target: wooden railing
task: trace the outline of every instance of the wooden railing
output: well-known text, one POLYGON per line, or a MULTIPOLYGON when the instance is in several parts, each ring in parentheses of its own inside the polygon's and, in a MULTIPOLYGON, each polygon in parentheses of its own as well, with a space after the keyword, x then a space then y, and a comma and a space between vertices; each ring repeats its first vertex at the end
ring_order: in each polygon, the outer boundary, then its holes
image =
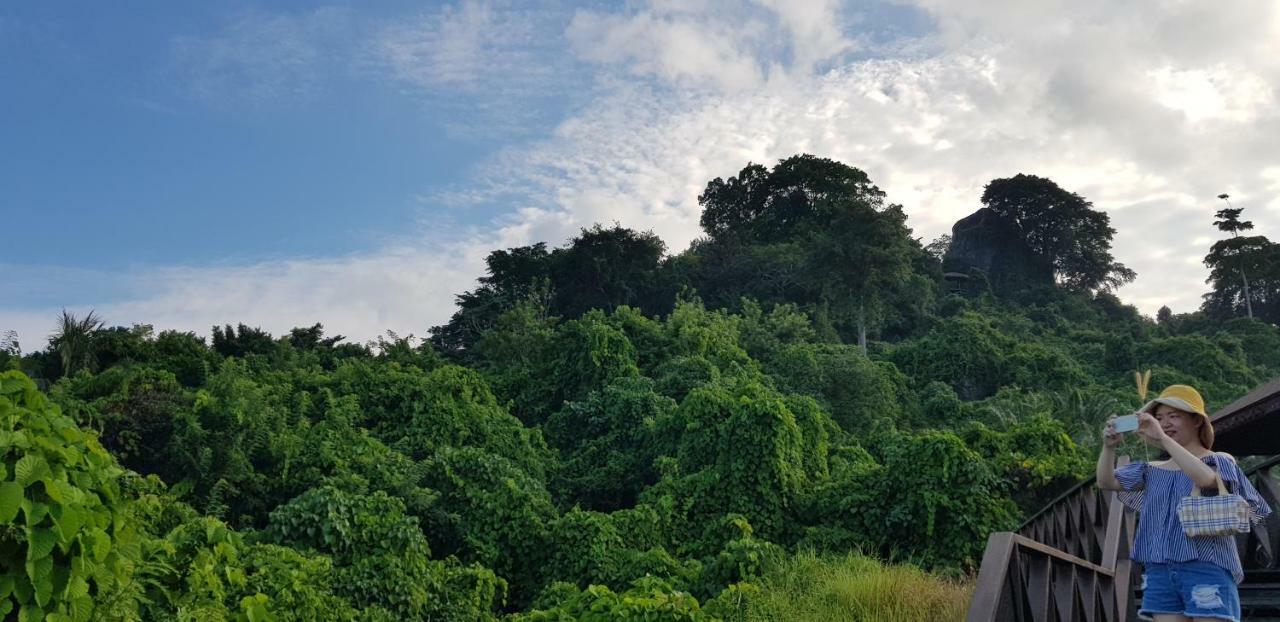
MULTIPOLYGON (((1115 492, 1098 490, 1091 478, 1068 491, 1027 520, 1016 532, 991 533, 967 618, 968 622, 1050 622, 1076 620, 1125 622, 1137 619, 1134 592, 1137 576, 1129 558, 1136 521, 1135 513, 1125 511, 1115 492)), ((1268 519, 1237 540, 1248 583, 1249 573, 1273 572, 1279 568, 1280 539, 1280 455, 1245 470, 1252 484, 1275 511, 1268 519)), ((1121 456, 1120 465, 1129 460, 1121 456)))
POLYGON ((997 589, 983 589, 982 579, 970 607, 968 620, 986 622, 1028 620, 1039 622, 1072 622, 1078 620, 1116 622, 1126 620, 1132 605, 1130 581, 1127 559, 1121 570, 1106 568, 1011 532, 998 532, 990 536, 982 564, 980 577, 988 577, 986 585, 997 589))
POLYGON ((1280 454, 1261 463, 1246 470, 1254 487, 1273 510, 1272 514, 1260 524, 1256 525, 1249 533, 1237 536, 1237 544, 1245 570, 1280 570, 1280 562, 1276 553, 1280 550, 1280 454))
MULTIPOLYGON (((1110 568, 1118 558, 1127 559, 1133 536, 1135 523, 1133 514, 1124 512, 1122 504, 1116 502, 1115 492, 1098 490, 1091 477, 1061 495, 1023 523, 1017 530, 1018 534, 1095 564, 1110 568)), ((1128 464, 1130 460, 1126 455, 1117 459, 1117 466, 1128 464)))

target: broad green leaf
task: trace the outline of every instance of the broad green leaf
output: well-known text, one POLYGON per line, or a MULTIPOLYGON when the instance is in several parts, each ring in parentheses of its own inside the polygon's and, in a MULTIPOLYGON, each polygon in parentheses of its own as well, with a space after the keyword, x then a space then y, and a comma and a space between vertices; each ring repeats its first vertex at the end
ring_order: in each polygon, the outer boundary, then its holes
POLYGON ((91 537, 92 554, 96 562, 104 562, 110 552, 111 546, 110 540, 105 532, 100 529, 96 529, 90 533, 91 537))
POLYGON ((70 609, 72 617, 76 622, 85 622, 90 619, 93 611, 94 605, 92 598, 86 596, 72 599, 70 602, 70 609))
POLYGON ((74 577, 69 580, 66 588, 64 592, 64 597, 68 600, 72 600, 83 597, 88 596, 89 592, 89 585, 82 577, 74 577))
POLYGON ((7 617, 12 610, 14 605, 12 600, 7 598, 0 598, 0 617, 7 617))
POLYGON ((0 483, 0 524, 8 524, 15 518, 23 500, 23 489, 22 485, 16 482, 6 482, 0 483))
POLYGON ((24 498, 22 502, 23 510, 26 516, 26 524, 30 527, 37 525, 48 515, 49 509, 47 505, 33 500, 24 498))
POLYGON ((43 622, 44 616, 45 615, 43 609, 37 606, 29 604, 23 604, 20 609, 18 618, 20 622, 43 622))
POLYGON ((17 378, 0 378, 0 394, 5 395, 18 392, 22 389, 23 385, 17 378))
POLYGON ((46 493, 53 501, 59 504, 63 504, 67 503, 63 488, 57 485, 58 481, 45 478, 43 482, 46 493))
POLYGON ((55 478, 51 476, 42 480, 45 488, 46 492, 52 500, 59 504, 67 504, 79 502, 81 498, 80 492, 64 480, 55 478))
POLYGON ((83 524, 83 512, 73 505, 62 508, 61 516, 56 521, 60 537, 60 543, 70 543, 83 524))
POLYGON ((274 622, 274 617, 269 612, 266 605, 270 601, 268 596, 258 593, 253 596, 244 597, 241 601, 241 607, 245 614, 249 622, 274 622))
POLYGON ((53 568, 53 561, 51 557, 46 557, 33 561, 27 562, 26 569, 35 593, 35 601, 43 607, 52 596, 53 590, 52 572, 53 568))
POLYGON ((0 576, 0 599, 6 599, 13 592, 15 580, 12 574, 7 573, 0 576))
POLYGON ((28 577, 22 573, 15 573, 11 575, 14 580, 13 595, 17 603, 22 603, 30 601, 33 595, 28 577))
POLYGON ((27 454, 17 461, 15 465, 15 480, 25 487, 41 478, 47 470, 47 466, 42 458, 34 454, 27 454))
POLYGON ((44 558, 50 554, 57 542, 57 536, 51 529, 35 527, 35 528, 28 527, 27 531, 28 543, 28 548, 27 561, 30 562, 44 558))

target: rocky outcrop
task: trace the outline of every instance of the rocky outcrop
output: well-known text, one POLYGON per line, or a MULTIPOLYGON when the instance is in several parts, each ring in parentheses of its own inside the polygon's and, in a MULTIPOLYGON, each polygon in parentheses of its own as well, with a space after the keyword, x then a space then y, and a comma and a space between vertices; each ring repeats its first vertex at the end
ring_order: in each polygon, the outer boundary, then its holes
POLYGON ((970 281, 966 288, 970 291, 984 280, 994 293, 1005 293, 1042 285, 1054 284, 1052 266, 1033 253, 1016 225, 989 208, 982 208, 955 223, 952 230, 952 240, 943 260, 943 272, 968 275, 970 281))

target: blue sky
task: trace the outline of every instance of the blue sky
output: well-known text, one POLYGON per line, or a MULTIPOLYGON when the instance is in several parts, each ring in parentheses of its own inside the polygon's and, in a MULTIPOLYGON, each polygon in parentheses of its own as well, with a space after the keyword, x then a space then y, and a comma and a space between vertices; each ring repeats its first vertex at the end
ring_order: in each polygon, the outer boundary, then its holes
POLYGON ((1140 274, 1120 295, 1151 314, 1162 303, 1184 312, 1199 304, 1215 194, 1228 191, 1265 234, 1280 215, 1280 163, 1270 138, 1280 134, 1280 14, 1273 2, 1249 0, 1224 11, 1207 2, 1161 2, 1144 8, 1094 0, 973 3, 961 0, 812 1, 638 0, 622 3, 463 1, 456 2, 302 3, 6 3, 0 6, 0 212, 7 232, 0 331, 17 330, 25 350, 40 347, 58 309, 96 310, 112 324, 145 323, 206 333, 211 324, 242 321, 278 332, 317 321, 358 340, 389 330, 420 335, 449 316, 453 295, 472 286, 488 250, 542 240, 556 245, 596 221, 658 232, 676 252, 698 234, 696 195, 709 179, 803 151, 860 166, 906 210, 917 235, 928 241, 975 208, 983 183, 1020 172, 1047 175, 1113 214, 1117 256, 1140 274))
MULTIPOLYGON (((125 269, 138 264, 194 264, 300 255, 324 255, 370 248, 403 223, 434 212, 417 198, 464 177, 472 163, 505 144, 502 136, 460 135, 449 126, 475 121, 458 115, 485 94, 451 93, 453 119, 445 120, 431 93, 406 92, 405 86, 351 66, 303 57, 288 68, 255 71, 238 65, 231 50, 219 61, 217 44, 239 22, 271 18, 245 3, 137 3, 127 12, 113 4, 87 3, 6 3, 0 10, 0 73, 9 95, 0 100, 3 134, 12 148, 0 152, 0 184, 11 223, 29 234, 10 241, 10 258, 25 264, 125 269)), ((359 15, 347 8, 335 21, 334 43, 354 46, 355 20, 393 19, 431 8, 391 2, 380 14, 359 15)), ((314 6, 272 7, 289 15, 306 15, 314 6)), ((465 211, 447 215, 467 223, 483 216, 465 211)), ((544 119, 554 119, 556 98, 548 98, 544 119)), ((269 41, 227 42, 253 49, 269 41)), ((525 138, 544 129, 531 125, 525 138)))

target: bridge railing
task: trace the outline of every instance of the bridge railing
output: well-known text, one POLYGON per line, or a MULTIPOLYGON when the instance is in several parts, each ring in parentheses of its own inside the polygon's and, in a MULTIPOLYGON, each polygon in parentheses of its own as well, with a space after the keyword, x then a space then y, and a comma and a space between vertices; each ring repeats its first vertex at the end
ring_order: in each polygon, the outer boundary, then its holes
MULTIPOLYGON (((1120 622, 1137 619, 1134 592, 1137 575, 1129 558, 1137 516, 1126 511, 1114 492, 1098 490, 1091 478, 1069 490, 1026 521, 1016 533, 1001 532, 990 535, 967 620, 971 622, 1043 622, 1063 620, 1100 620, 1120 622)), ((1250 532, 1236 538, 1246 573, 1280 570, 1280 456, 1275 456, 1245 470, 1251 482, 1275 512, 1250 532)), ((1120 457, 1118 464, 1128 464, 1128 457, 1120 457)))
POLYGON ((1280 560, 1276 554, 1280 549, 1280 454, 1259 464, 1244 469, 1254 487, 1273 510, 1272 514, 1260 524, 1255 525, 1249 533, 1237 535, 1237 544, 1246 574, 1251 570, 1280 570, 1280 560))
MULTIPOLYGON (((1017 530, 1018 534, 1095 564, 1110 568, 1120 557, 1127 558, 1135 524, 1134 515, 1125 513, 1114 492, 1099 490, 1091 477, 1068 490, 1025 521, 1017 530)), ((1131 460, 1126 456, 1119 456, 1117 466, 1128 464, 1131 460)))
POLYGON ((967 619, 971 622, 1012 622, 1026 620, 1041 622, 1075 621, 1079 620, 1117 622, 1125 619, 1132 604, 1125 594, 1131 594, 1128 560, 1114 568, 1106 568, 1015 533, 999 532, 990 536, 980 572, 980 584, 972 602, 967 619))

